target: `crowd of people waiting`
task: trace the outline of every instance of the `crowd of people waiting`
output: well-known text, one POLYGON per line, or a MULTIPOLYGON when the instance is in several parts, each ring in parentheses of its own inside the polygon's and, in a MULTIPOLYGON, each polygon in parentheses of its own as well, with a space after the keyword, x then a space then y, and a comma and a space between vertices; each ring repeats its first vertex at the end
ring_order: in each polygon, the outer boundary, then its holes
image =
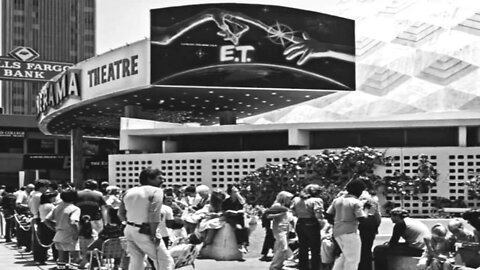
POLYGON ((144 258, 146 254, 153 269, 173 269, 173 260, 166 250, 170 246, 180 243, 202 244, 206 246, 212 244, 216 232, 226 224, 231 226, 236 236, 238 252, 244 253, 248 252, 249 238, 249 226, 245 212, 245 201, 236 186, 230 186, 224 191, 219 189, 211 190, 205 185, 167 188, 161 189, 163 179, 159 170, 148 168, 139 173, 140 186, 121 192, 120 188, 104 182, 99 185, 95 180, 86 180, 83 185, 83 189, 76 189, 68 184, 60 185, 52 181, 40 179, 16 191, 10 186, 0 188, 2 210, 5 221, 5 242, 12 242, 12 238, 16 237, 18 247, 25 252, 33 252, 34 263, 43 266, 50 256, 57 262, 57 269, 87 268, 89 260, 88 250, 96 243, 105 227, 119 227, 124 229, 130 263, 129 269, 141 269, 145 263, 144 258), (147 235, 144 243, 137 242, 147 235), (150 242, 155 246, 147 247, 150 242))
MULTIPOLYGON (((379 205, 373 190, 368 190, 365 182, 361 179, 353 179, 346 186, 346 190, 339 193, 327 208, 321 198, 321 186, 313 184, 307 185, 297 197, 290 193, 283 191, 278 194, 275 203, 265 213, 264 219, 273 219, 271 228, 267 228, 265 244, 269 242, 269 230, 275 242, 274 251, 270 270, 281 270, 289 250, 298 249, 298 269, 303 270, 331 269, 338 270, 370 270, 374 269, 389 270, 388 260, 394 256, 415 257, 419 258, 416 268, 420 270, 480 269, 479 241, 480 211, 470 211, 463 214, 464 221, 457 218, 450 220, 448 225, 436 224, 430 229, 421 220, 410 218, 407 210, 400 208, 390 210, 389 215, 394 225, 390 241, 372 248, 382 220, 379 211, 379 205), (459 252, 461 248, 471 249, 466 256, 460 256, 459 252), (475 229, 471 232, 465 228, 464 219, 475 229), (296 233, 297 248, 294 244, 292 231, 296 233)), ((269 250, 264 246, 263 255, 269 250)), ((402 270, 407 266, 400 266, 402 270)))
MULTIPOLYGON (((229 185, 225 191, 218 189, 211 190, 206 185, 166 188, 162 189, 163 177, 158 169, 146 168, 139 174, 140 185, 123 192, 118 187, 92 180, 85 181, 83 190, 77 190, 69 185, 59 185, 48 180, 38 180, 16 191, 10 186, 0 188, 1 204, 5 221, 5 240, 10 243, 15 235, 19 246, 33 252, 34 262, 44 265, 51 253, 58 269, 87 268, 88 250, 97 240, 107 226, 121 227, 127 241, 126 249, 130 259, 129 269, 143 269, 147 257, 153 269, 174 269, 174 261, 168 251, 169 247, 184 243, 206 246, 213 244, 217 232, 227 224, 231 227, 235 234, 238 252, 248 253, 250 212, 245 199, 235 185, 229 185)), ((272 206, 257 213, 261 218, 266 231, 261 260, 266 260, 270 248, 273 252, 270 270, 281 270, 286 260, 298 261, 297 267, 301 270, 345 269, 372 270, 374 263, 375 269, 388 270, 388 256, 405 256, 420 257, 417 268, 421 270, 475 269, 466 267, 456 252, 464 246, 479 246, 480 212, 466 213, 464 217, 476 230, 468 232, 462 219, 452 219, 447 226, 436 224, 430 229, 419 220, 410 218, 408 211, 399 207, 388 212, 394 225, 390 241, 372 248, 381 222, 378 201, 373 190, 369 190, 361 178, 351 180, 328 207, 322 199, 322 188, 315 184, 309 184, 298 194, 282 191, 278 193, 272 206)))

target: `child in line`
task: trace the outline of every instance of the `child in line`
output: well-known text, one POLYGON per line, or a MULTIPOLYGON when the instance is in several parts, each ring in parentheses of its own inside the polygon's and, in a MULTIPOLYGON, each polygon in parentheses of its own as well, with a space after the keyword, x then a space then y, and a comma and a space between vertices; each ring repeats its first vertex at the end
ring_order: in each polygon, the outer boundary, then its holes
POLYGON ((77 192, 73 189, 62 191, 61 196, 62 202, 55 207, 55 209, 48 214, 45 220, 45 224, 52 229, 56 231, 53 241, 54 242, 59 254, 59 258, 57 262, 57 270, 65 269, 69 261, 69 257, 71 256, 73 261, 77 263, 81 261, 79 252, 80 248, 79 241, 79 230, 80 208, 74 205, 74 203, 78 197, 77 192))

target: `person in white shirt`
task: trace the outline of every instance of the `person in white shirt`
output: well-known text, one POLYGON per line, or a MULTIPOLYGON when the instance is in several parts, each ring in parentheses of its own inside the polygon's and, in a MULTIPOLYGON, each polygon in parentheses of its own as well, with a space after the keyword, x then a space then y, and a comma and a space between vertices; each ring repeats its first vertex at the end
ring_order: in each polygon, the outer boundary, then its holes
POLYGON ((163 181, 161 175, 161 171, 157 169, 147 168, 140 173, 139 180, 141 186, 134 187, 126 191, 119 210, 119 215, 122 220, 126 222, 126 227, 124 231, 127 242, 127 251, 130 256, 129 269, 144 269, 144 258, 146 254, 153 260, 155 269, 162 270, 174 270, 174 262, 167 249, 163 241, 157 237, 156 231, 161 220, 161 210, 163 202, 163 190, 159 188, 163 181))
POLYGON ((164 200, 164 204, 161 207, 161 219, 159 225, 157 229, 157 238, 161 238, 165 244, 165 245, 168 249, 170 240, 169 238, 170 234, 170 229, 168 228, 172 227, 172 224, 174 219, 173 212, 172 208, 165 203, 166 201, 170 201, 170 204, 173 200, 173 197, 169 196, 165 196, 164 200))
POLYGON ((35 230, 32 230, 33 248, 33 257, 36 264, 40 265, 44 265, 46 261, 48 256, 47 251, 48 249, 42 246, 38 240, 42 237, 38 235, 41 231, 36 231, 35 228, 39 226, 40 222, 39 209, 40 208, 41 196, 46 193, 48 189, 50 184, 49 180, 40 179, 35 181, 35 190, 30 194, 28 202, 29 209, 33 216, 32 221, 32 227, 35 230))
POLYGON ((28 184, 23 190, 21 189, 14 193, 15 194, 17 198, 16 203, 17 207, 28 207, 28 200, 30 193, 34 190, 35 186, 32 184, 28 184))

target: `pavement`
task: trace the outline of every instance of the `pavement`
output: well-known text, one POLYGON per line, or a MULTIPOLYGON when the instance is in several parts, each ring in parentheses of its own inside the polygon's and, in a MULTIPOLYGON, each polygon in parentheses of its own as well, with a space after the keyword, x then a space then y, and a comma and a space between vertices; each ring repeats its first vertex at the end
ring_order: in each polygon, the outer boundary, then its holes
MULTIPOLYGON (((268 269, 270 263, 268 262, 259 261, 260 254, 264 238, 265 231, 259 224, 253 231, 250 236, 250 242, 249 251, 244 257, 245 261, 217 261, 209 259, 197 259, 195 262, 195 269, 200 270, 253 270, 268 269)), ((47 265, 39 266, 35 265, 31 254, 21 254, 16 248, 15 243, 4 243, 4 239, 0 239, 0 270, 7 270, 30 269, 35 270, 39 269, 44 270, 51 270, 55 269, 55 265, 53 261, 48 261, 47 265)), ((387 232, 391 232, 393 225, 389 219, 384 219, 378 235, 375 241, 375 245, 383 243, 388 240, 390 236, 387 232)), ((189 270, 194 268, 189 266, 181 269, 189 270)), ((293 270, 296 268, 291 268, 285 267, 284 270, 293 270)))
POLYGON ((23 253, 23 254, 18 251, 14 242, 10 243, 5 243, 3 239, 0 242, 0 270, 18 270, 23 269, 21 270, 29 269, 34 270, 43 269, 47 270, 55 266, 54 262, 49 262, 49 265, 43 266, 38 266, 34 264, 33 259, 31 253, 27 254, 23 253))
MULTIPOLYGON (((197 259, 195 262, 195 270, 245 270, 268 269, 270 263, 257 260, 259 259, 264 237, 264 230, 259 225, 252 233, 250 236, 250 243, 249 252, 244 257, 245 261, 217 261, 209 259, 197 259)), ((38 266, 34 264, 32 254, 30 253, 20 253, 14 242, 5 244, 4 239, 0 239, 0 270, 17 270, 21 269, 42 270, 51 270, 56 269, 54 261, 47 261, 47 265, 38 266)), ((190 266, 180 268, 187 270, 194 269, 190 266)), ((294 270, 292 269, 286 268, 286 270, 294 270)))

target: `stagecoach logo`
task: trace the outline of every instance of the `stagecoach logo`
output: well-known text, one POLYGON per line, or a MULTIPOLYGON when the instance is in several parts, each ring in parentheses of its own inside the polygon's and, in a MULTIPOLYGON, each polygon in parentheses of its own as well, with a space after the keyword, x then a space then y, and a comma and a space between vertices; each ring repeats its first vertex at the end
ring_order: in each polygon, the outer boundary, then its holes
POLYGON ((74 64, 68 63, 38 60, 40 54, 30 47, 16 47, 15 49, 11 50, 7 56, 0 56, 0 80, 9 80, 32 81, 39 81, 43 82, 48 81, 60 73, 70 68, 74 64))
POLYGON ((18 47, 9 52, 9 55, 19 61, 28 62, 34 61, 36 59, 40 56, 35 50, 29 47, 18 47))

